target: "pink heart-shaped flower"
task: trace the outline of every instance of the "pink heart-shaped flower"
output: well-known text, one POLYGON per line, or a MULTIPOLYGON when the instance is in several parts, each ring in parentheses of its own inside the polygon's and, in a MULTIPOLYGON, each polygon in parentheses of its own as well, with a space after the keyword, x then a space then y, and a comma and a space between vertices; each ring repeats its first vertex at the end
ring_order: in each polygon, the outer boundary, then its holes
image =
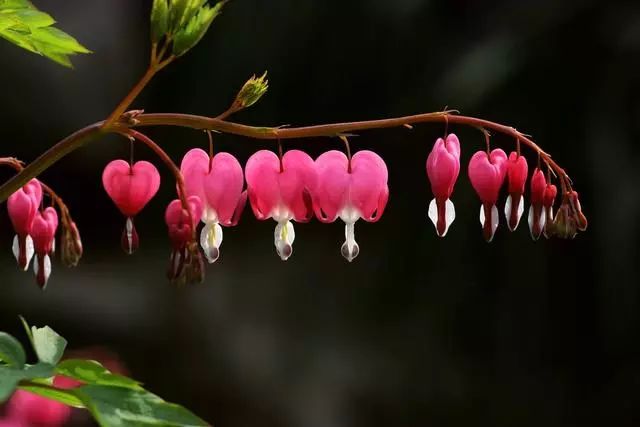
POLYGON ((102 178, 104 188, 109 196, 123 214, 128 217, 133 217, 138 214, 157 192, 160 185, 160 176, 154 165, 146 161, 138 161, 132 166, 127 162, 123 160, 114 160, 105 167, 102 178))

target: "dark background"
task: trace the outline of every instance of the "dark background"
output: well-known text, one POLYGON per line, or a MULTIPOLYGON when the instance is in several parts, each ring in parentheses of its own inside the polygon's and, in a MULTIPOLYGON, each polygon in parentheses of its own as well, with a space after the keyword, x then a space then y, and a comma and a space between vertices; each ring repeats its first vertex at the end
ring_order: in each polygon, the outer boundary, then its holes
MULTIPOLYGON (((293 257, 283 264, 273 250, 273 221, 259 223, 247 208, 238 228, 226 229, 221 260, 209 268, 205 285, 176 289, 164 280, 169 247, 162 215, 167 202, 174 197, 171 176, 155 159, 164 176, 162 189, 138 218, 141 248, 133 258, 123 254, 118 243, 124 221, 100 186, 101 170, 109 160, 129 155, 126 141, 115 137, 104 138, 66 157, 41 177, 65 198, 82 231, 86 252, 79 268, 69 271, 56 262, 48 289, 41 293, 30 274, 18 272, 10 251, 12 231, 4 209, 0 215, 0 241, 6 249, 0 260, 0 329, 21 335, 18 313, 39 325, 48 324, 69 339, 72 348, 100 345, 117 352, 134 377, 165 398, 183 404, 218 426, 507 426, 632 426, 640 421, 640 372, 638 268, 640 195, 639 187, 640 4, 596 1, 233 0, 198 47, 156 78, 134 105, 155 112, 180 112, 215 115, 226 109, 236 91, 251 74, 269 70, 271 89, 259 104, 233 119, 257 125, 297 125, 388 117, 449 108, 515 126, 532 135, 572 176, 591 227, 572 241, 530 241, 525 220, 513 235, 502 224, 493 243, 486 245, 481 236, 477 201, 463 167, 453 198, 459 215, 445 240, 437 238, 426 213, 430 195, 424 163, 434 141, 445 129, 439 124, 365 132, 351 142, 355 149, 373 149, 387 160, 392 197, 379 224, 357 223, 356 234, 362 253, 351 266, 341 258, 342 223, 298 225, 293 257)), ((4 42, 0 43, 1 70, 0 153, 28 161, 77 128, 106 117, 142 73, 148 57, 148 2, 125 0, 35 1, 58 19, 59 25, 95 52, 75 59, 73 72, 4 42)), ((177 161, 188 148, 207 145, 203 133, 190 130, 162 128, 148 131, 177 161)), ((215 137, 217 149, 233 152, 243 163, 256 149, 275 148, 273 143, 223 135, 215 137)), ((464 164, 484 142, 477 130, 454 127, 462 142, 464 164)), ((288 141, 286 147, 304 148, 314 156, 341 146, 336 139, 288 141)), ((496 135, 493 143, 511 151, 514 141, 496 135)), ((138 149, 136 158, 154 158, 145 149, 138 149)))

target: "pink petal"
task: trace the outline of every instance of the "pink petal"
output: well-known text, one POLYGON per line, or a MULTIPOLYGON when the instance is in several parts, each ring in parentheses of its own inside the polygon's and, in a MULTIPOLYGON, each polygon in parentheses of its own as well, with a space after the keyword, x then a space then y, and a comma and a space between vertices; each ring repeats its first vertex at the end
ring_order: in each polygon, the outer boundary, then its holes
POLYGON ((311 195, 317 185, 317 174, 315 164, 312 158, 305 152, 298 150, 290 150, 285 153, 282 160, 284 170, 279 177, 279 184, 281 199, 284 204, 292 213, 295 220, 299 222, 307 222, 312 218, 313 212, 311 199, 311 195))
POLYGON ((388 189, 387 184, 388 174, 386 166, 382 158, 372 151, 364 150, 356 153, 352 158, 351 164, 352 168, 351 173, 350 200, 352 206, 359 210, 363 219, 370 221, 377 220, 381 216, 387 201, 388 195, 388 189))
POLYGON ((204 192, 204 182, 205 178, 209 172, 210 167, 209 162, 209 156, 204 150, 196 148, 187 152, 183 158, 181 164, 180 169, 184 179, 185 191, 187 197, 192 196, 198 196, 202 201, 206 200, 204 192))
POLYGON ((15 230, 18 235, 25 236, 29 234, 35 216, 42 199, 42 190, 39 181, 33 179, 23 187, 11 195, 7 201, 8 212, 12 223, 15 230))
POLYGON ((252 155, 248 161, 245 170, 245 175, 249 192, 249 198, 255 214, 258 219, 264 219, 269 218, 273 209, 280 202, 280 191, 278 183, 278 176, 280 172, 280 162, 278 156, 273 152, 266 150, 261 150, 252 155))
POLYGON ((459 142, 457 138, 454 134, 450 134, 447 138, 447 143, 440 137, 436 142, 427 160, 427 172, 434 196, 442 203, 451 196, 454 186, 459 174, 460 162, 459 158, 460 152, 459 142))
POLYGON ((34 219, 31 233, 36 253, 41 254, 45 254, 51 252, 54 239, 58 224, 58 216, 56 211, 53 207, 48 207, 42 212, 37 213, 34 219))
POLYGON ((528 167, 526 158, 520 155, 516 152, 511 152, 507 162, 507 170, 508 190, 512 195, 524 193, 524 189, 528 174, 528 167))
POLYGON ((125 216, 130 217, 137 215, 158 191, 160 183, 160 176, 156 168, 151 163, 144 161, 136 162, 131 168, 128 162, 121 160, 114 160, 106 166, 103 175, 103 185, 106 191, 116 205, 125 216))
POLYGON ((474 154, 471 159, 468 168, 468 172, 472 185, 482 202, 491 206, 496 204, 501 186, 506 172, 505 161, 506 163, 506 155, 501 149, 496 149, 491 152, 491 162, 485 151, 479 151, 474 154))
POLYGON ((232 218, 240 200, 244 183, 244 177, 241 165, 235 157, 228 153, 221 152, 214 156, 211 162, 211 171, 204 179, 204 189, 207 205, 216 211, 220 224, 228 226, 232 225, 232 218))
POLYGON ((348 159, 346 155, 339 151, 333 150, 323 153, 316 161, 316 166, 318 181, 317 185, 313 194, 315 212, 318 219, 323 222, 333 222, 345 206, 348 200, 351 178, 348 172, 348 159))

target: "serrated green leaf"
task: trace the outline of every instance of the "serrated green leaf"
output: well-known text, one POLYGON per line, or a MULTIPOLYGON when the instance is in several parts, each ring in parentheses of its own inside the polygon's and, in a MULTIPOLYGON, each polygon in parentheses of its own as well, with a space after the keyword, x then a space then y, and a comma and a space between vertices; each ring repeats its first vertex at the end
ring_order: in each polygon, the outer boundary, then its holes
POLYGON ((31 28, 36 28, 47 27, 52 25, 56 22, 51 16, 46 13, 39 11, 35 9, 23 9, 21 10, 17 10, 12 14, 18 22, 31 28))
POLYGON ((173 54, 177 56, 183 55, 196 45, 205 35, 213 21, 220 13, 225 1, 220 1, 213 7, 209 7, 208 5, 202 6, 186 25, 183 26, 175 35, 173 45, 173 54))
POLYGON ((33 5, 30 1, 26 0, 0 0, 0 11, 3 11, 9 9, 35 8, 34 7, 33 5))
POLYGON ((62 356, 67 345, 67 341, 48 326, 41 328, 32 327, 33 342, 34 348, 40 362, 42 362, 54 365, 58 363, 62 356))
POLYGON ((120 427, 153 425, 172 426, 208 426, 209 424, 192 413, 184 407, 166 402, 159 397, 145 390, 136 390, 118 387, 99 385, 89 385, 74 389, 74 391, 101 426, 120 427))
POLYGON ((81 400, 76 396, 73 390, 67 390, 59 389, 42 384, 20 385, 18 388, 38 395, 76 408, 83 408, 85 407, 81 400))
POLYGON ((0 360, 16 368, 23 368, 26 361, 26 356, 23 348, 20 342, 9 334, 0 331, 0 360))
POLYGON ((56 21, 49 15, 40 11, 29 2, 24 0, 0 0, 0 36, 22 48, 49 58, 67 67, 72 67, 68 56, 81 53, 91 53, 83 46, 74 38, 68 34, 52 26, 56 21))
POLYGON ((59 363, 55 370, 57 374, 72 378, 87 384, 109 385, 134 389, 142 389, 140 383, 127 377, 112 373, 103 366, 98 361, 75 359, 69 359, 59 363))
POLYGON ((156 43, 162 39, 166 34, 169 28, 169 8, 167 0, 154 0, 151 13, 151 36, 152 42, 156 43))

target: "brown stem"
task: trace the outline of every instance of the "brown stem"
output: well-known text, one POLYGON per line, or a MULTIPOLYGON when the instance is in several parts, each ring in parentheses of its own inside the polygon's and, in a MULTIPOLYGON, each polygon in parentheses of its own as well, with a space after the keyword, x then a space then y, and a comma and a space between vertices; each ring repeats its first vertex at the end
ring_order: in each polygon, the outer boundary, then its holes
POLYGON ((106 129, 110 128, 122 115, 150 81, 160 68, 157 62, 153 60, 150 64, 145 73, 142 77, 113 111, 104 123, 103 127, 106 129))
POLYGON ((288 128, 262 127, 249 126, 208 117, 184 114, 167 113, 143 114, 137 117, 135 126, 169 125, 212 130, 258 139, 285 139, 319 137, 325 136, 332 137, 351 132, 374 129, 400 127, 410 124, 436 122, 445 122, 493 130, 519 140, 540 155, 545 162, 549 163, 560 177, 567 177, 566 172, 543 150, 531 139, 514 128, 486 120, 473 117, 458 115, 451 111, 443 111, 386 119, 288 128))
POLYGON ((539 155, 542 161, 548 164, 557 175, 561 182, 566 184, 569 180, 568 175, 558 164, 531 139, 514 128, 478 118, 458 115, 451 111, 442 111, 387 119, 287 128, 249 126, 214 118, 193 115, 172 113, 140 114, 129 120, 122 119, 108 129, 103 128, 104 122, 93 124, 65 138, 31 163, 20 173, 16 175, 0 187, 0 202, 5 201, 9 196, 32 178, 40 174, 62 157, 100 135, 111 131, 125 133, 133 127, 166 125, 186 127, 203 130, 213 130, 258 139, 282 139, 320 137, 334 137, 351 132, 372 129, 399 127, 419 123, 441 122, 464 125, 491 130, 518 139, 539 155))

